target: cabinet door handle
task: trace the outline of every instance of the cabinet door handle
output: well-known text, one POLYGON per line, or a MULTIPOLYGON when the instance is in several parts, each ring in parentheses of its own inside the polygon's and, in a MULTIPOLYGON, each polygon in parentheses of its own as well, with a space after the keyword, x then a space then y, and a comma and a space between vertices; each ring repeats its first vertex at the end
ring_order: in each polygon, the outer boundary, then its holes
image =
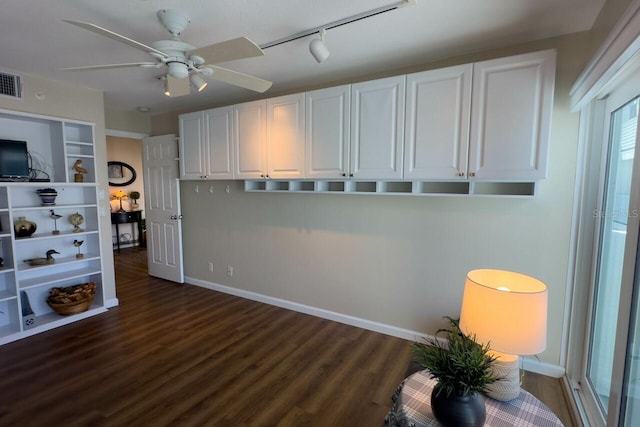
POLYGON ((182 214, 178 215, 171 215, 170 218, 172 220, 182 220, 183 216, 182 214))
POLYGON ((458 176, 463 177, 464 176, 464 172, 458 172, 458 176))
POLYGON ((344 177, 346 177, 346 173, 344 173, 340 174, 344 177))
POLYGON ((351 173, 350 172, 349 177, 353 177, 354 175, 355 174, 351 173))
POLYGON ((263 174, 261 174, 260 177, 263 178, 266 176, 263 174))
POLYGON ((474 174, 476 173, 472 172, 468 174, 470 175, 469 176, 473 177, 476 175, 474 174))

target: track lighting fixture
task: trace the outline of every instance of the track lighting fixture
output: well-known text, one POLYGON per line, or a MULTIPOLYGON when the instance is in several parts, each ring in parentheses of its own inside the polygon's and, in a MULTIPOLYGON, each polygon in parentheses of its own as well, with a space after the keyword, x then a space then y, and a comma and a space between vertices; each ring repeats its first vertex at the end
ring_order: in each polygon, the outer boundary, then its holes
POLYGON ((324 43, 324 36, 326 31, 335 28, 365 19, 374 16, 393 11, 410 5, 414 5, 417 0, 397 0, 393 3, 343 18, 335 21, 329 22, 317 27, 306 30, 260 45, 263 50, 319 33, 321 38, 312 40, 309 46, 309 50, 317 62, 320 63, 327 59, 330 53, 324 43))
POLYGON ((326 30, 322 29, 319 33, 320 37, 319 39, 317 38, 311 41, 309 45, 309 50, 312 55, 317 62, 320 63, 324 62, 329 56, 330 52, 324 43, 325 39, 326 30))
POLYGON ((207 84, 207 83, 199 74, 193 73, 190 76, 190 81, 194 88, 199 92, 206 88, 207 84))

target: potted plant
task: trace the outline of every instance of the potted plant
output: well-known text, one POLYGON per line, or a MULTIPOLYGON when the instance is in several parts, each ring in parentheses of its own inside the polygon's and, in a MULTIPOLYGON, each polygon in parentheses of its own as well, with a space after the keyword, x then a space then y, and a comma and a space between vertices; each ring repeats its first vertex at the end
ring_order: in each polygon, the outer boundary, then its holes
POLYGON ((129 194, 129 196, 132 200, 131 206, 131 210, 137 210, 139 207, 137 201, 140 197, 140 193, 137 191, 131 191, 129 194))
POLYGON ((466 335, 459 329, 458 320, 446 317, 451 327, 438 330, 434 336, 426 339, 425 342, 416 342, 412 344, 414 362, 422 368, 428 370, 432 378, 436 379, 437 383, 432 392, 431 403, 433 414, 444 426, 472 427, 484 425, 486 414, 484 400, 481 394, 485 392, 486 387, 497 380, 490 368, 496 358, 489 354, 489 344, 477 343, 475 335, 466 335))

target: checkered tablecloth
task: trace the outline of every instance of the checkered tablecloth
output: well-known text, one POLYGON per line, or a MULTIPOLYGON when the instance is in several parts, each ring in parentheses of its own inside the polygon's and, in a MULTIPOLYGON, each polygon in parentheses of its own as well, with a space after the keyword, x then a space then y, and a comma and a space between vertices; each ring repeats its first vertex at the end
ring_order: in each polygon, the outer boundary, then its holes
MULTIPOLYGON (((433 388, 436 384, 436 380, 430 378, 428 371, 421 371, 415 373, 404 380, 398 387, 392 398, 394 404, 384 420, 384 427, 428 427, 440 425, 433 416, 430 404, 431 393, 433 388)), ((535 397, 521 388, 518 398, 507 402, 503 402, 485 397, 486 409, 486 415, 485 426, 504 427, 554 427, 563 425, 554 413, 535 397)))

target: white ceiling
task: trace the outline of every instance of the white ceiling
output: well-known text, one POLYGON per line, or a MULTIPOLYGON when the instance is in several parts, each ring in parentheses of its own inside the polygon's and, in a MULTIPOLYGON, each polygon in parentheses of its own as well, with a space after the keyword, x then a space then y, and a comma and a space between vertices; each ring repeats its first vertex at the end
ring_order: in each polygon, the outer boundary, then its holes
POLYGON ((212 81, 203 92, 177 98, 168 98, 163 95, 157 69, 137 68, 85 71, 59 71, 64 67, 147 61, 152 58, 144 52, 61 21, 67 19, 90 22, 146 44, 170 38, 156 18, 156 11, 165 8, 182 9, 192 18, 181 40, 199 47, 242 36, 248 37, 259 45, 359 13, 393 3, 397 0, 110 0, 2 0, 0 19, 0 69, 38 75, 52 79, 72 82, 104 91, 106 108, 132 110, 139 106, 150 106, 153 114, 171 110, 195 109, 206 105, 237 102, 266 96, 270 93, 328 84, 334 81, 422 64, 447 57, 590 29, 605 0, 416 0, 415 4, 327 31, 326 44, 332 54, 323 64, 317 64, 308 51, 308 45, 315 35, 264 50, 266 56, 223 63, 224 67, 275 82, 264 95, 212 81))

